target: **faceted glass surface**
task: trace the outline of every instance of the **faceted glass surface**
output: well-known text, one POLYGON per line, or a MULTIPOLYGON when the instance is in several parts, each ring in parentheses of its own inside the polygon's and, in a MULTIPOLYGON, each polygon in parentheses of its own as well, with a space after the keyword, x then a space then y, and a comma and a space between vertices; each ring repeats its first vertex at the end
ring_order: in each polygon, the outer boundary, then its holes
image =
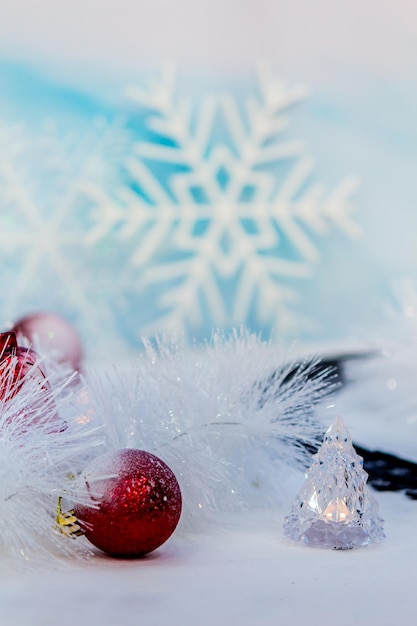
POLYGON ((362 459, 353 448, 351 437, 342 420, 339 416, 326 433, 321 448, 313 457, 314 461, 307 473, 305 483, 298 494, 284 523, 284 532, 290 538, 310 545, 336 549, 348 549, 365 545, 384 539, 383 521, 378 515, 378 505, 366 484, 368 476, 362 466, 362 459))

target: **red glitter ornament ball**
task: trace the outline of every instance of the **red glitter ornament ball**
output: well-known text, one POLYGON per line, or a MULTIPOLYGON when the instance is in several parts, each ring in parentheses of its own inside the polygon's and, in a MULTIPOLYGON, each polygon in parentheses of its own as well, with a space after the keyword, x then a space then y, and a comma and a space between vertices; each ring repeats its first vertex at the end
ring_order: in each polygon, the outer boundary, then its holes
POLYGON ((74 327, 64 318, 54 313, 39 312, 24 317, 15 323, 12 329, 17 335, 20 344, 24 339, 41 354, 47 354, 55 358, 58 362, 69 364, 77 371, 80 367, 82 356, 82 345, 78 334, 74 327))
POLYGON ((182 502, 180 487, 174 474, 164 462, 153 454, 138 449, 125 449, 96 458, 85 470, 79 480, 76 497, 75 514, 87 538, 94 545, 110 555, 118 557, 139 557, 156 549, 168 539, 176 528, 181 514, 182 502))

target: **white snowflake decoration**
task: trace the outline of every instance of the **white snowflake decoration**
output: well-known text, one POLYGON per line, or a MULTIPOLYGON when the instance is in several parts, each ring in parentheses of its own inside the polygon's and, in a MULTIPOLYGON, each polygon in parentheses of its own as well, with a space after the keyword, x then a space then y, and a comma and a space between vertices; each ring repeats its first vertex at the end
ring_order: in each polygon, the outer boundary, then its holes
POLYGON ((0 362, 0 554, 18 567, 19 563, 16 557, 37 566, 43 563, 49 566, 56 560, 69 556, 87 556, 91 551, 83 541, 74 542, 60 530, 55 518, 59 498, 71 491, 73 484, 73 478, 91 459, 103 451, 104 434, 84 409, 89 407, 85 400, 85 392, 74 373, 67 377, 65 372, 47 359, 40 359, 29 366, 24 379, 16 379, 17 362, 0 362), (49 377, 49 367, 53 372, 49 377))
MULTIPOLYGON (((114 209, 108 228, 120 225, 119 238, 125 242, 135 240, 139 242, 129 260, 145 297, 149 291, 156 300, 157 315, 152 311, 152 322, 139 330, 151 333, 162 329, 179 330, 215 326, 228 327, 247 322, 253 314, 259 326, 275 326, 285 333, 294 331, 300 322, 293 310, 296 299, 295 281, 312 275, 319 253, 314 235, 323 236, 333 224, 349 235, 357 235, 360 230, 351 217, 350 196, 356 186, 356 180, 346 179, 328 195, 320 185, 306 186, 313 165, 299 141, 278 139, 289 123, 284 112, 304 95, 304 89, 290 88, 275 81, 267 70, 260 71, 260 93, 258 98, 246 98, 244 114, 240 109, 240 101, 230 95, 207 95, 196 112, 190 100, 176 100, 174 74, 168 69, 160 82, 148 91, 137 88, 130 89, 129 94, 134 103, 151 111, 146 123, 153 136, 151 141, 138 141, 134 147, 134 155, 126 161, 126 168, 139 194, 127 185, 118 193, 119 217, 114 209), (156 165, 171 164, 177 170, 164 182, 156 165), (284 180, 279 180, 281 163, 287 168, 284 180), (221 122, 225 130, 219 139, 215 134, 221 122)), ((96 240, 103 234, 100 219, 90 236, 96 240)))
POLYGON ((67 314, 78 318, 83 329, 87 333, 99 327, 108 329, 112 327, 111 311, 97 304, 95 294, 100 288, 98 269, 104 256, 100 246, 86 246, 85 233, 88 228, 88 216, 86 198, 90 193, 113 183, 121 153, 126 151, 126 133, 117 121, 110 123, 97 117, 88 127, 61 131, 53 121, 45 124, 40 134, 20 124, 11 126, 0 121, 0 182, 2 193, 0 199, 0 239, 3 288, 8 297, 2 300, 1 315, 3 322, 16 320, 21 314, 39 308, 63 309, 67 314))
POLYGON ((0 238, 3 287, 8 295, 2 306, 3 323, 41 306, 68 315, 94 347, 99 339, 111 338, 111 349, 139 345, 141 335, 164 331, 184 331, 191 337, 208 337, 213 327, 231 328, 244 324, 255 330, 277 328, 281 336, 308 328, 308 320, 297 308, 301 281, 313 277, 315 265, 320 257, 319 241, 333 226, 353 237, 360 232, 351 215, 350 197, 357 183, 349 177, 328 194, 321 185, 308 185, 313 163, 300 142, 286 138, 286 110, 301 99, 305 90, 278 83, 267 69, 259 71, 259 94, 249 95, 207 93, 197 106, 191 97, 177 97, 174 72, 169 68, 147 88, 132 87, 128 93, 134 110, 114 111, 97 121, 99 108, 57 130, 52 122, 41 132, 0 121, 0 238))

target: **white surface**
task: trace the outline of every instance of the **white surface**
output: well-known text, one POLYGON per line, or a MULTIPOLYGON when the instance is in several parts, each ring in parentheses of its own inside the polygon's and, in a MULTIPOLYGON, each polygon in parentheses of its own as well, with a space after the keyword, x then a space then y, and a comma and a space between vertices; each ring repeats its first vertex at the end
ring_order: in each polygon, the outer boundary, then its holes
POLYGON ((387 536, 383 543, 363 549, 343 552, 311 549, 290 541, 282 535, 281 524, 284 511, 257 517, 252 515, 241 521, 240 529, 216 535, 187 537, 176 535, 162 548, 143 560, 120 561, 101 556, 84 565, 71 563, 62 571, 7 572, 4 567, 0 574, 0 624, 10 626, 64 626, 78 624, 100 626, 106 624, 155 626, 171 624, 182 626, 217 626, 237 624, 241 626, 285 626, 337 624, 343 626, 362 624, 386 626, 415 624, 417 597, 415 590, 415 570, 417 505, 400 494, 377 494, 387 536))

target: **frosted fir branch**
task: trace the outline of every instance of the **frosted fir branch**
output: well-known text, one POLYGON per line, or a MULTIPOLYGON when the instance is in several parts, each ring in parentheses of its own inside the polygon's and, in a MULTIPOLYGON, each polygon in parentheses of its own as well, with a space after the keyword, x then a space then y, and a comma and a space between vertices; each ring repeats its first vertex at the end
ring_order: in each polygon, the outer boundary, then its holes
POLYGON ((0 547, 2 554, 14 566, 25 564, 30 567, 38 567, 43 564, 50 566, 54 561, 57 565, 65 557, 88 557, 90 550, 83 540, 76 543, 58 531, 55 520, 58 498, 72 488, 68 477, 79 472, 94 455, 98 454, 103 444, 103 435, 88 413, 84 411, 81 386, 76 384, 76 374, 66 377, 55 375, 50 378, 39 374, 39 367, 45 372, 48 364, 47 360, 41 358, 27 373, 22 384, 14 381, 13 370, 2 364, 0 373, 2 396, 0 408, 0 547))
POLYGON ((242 330, 228 337, 216 333, 210 343, 187 351, 177 339, 161 338, 154 343, 145 340, 145 352, 132 369, 93 376, 87 383, 89 396, 104 424, 109 452, 124 447, 135 447, 155 453, 169 465, 179 480, 184 498, 183 525, 187 528, 202 528, 221 513, 228 513, 258 505, 267 506, 280 500, 280 482, 290 467, 303 468, 309 455, 308 450, 323 430, 313 408, 335 385, 328 370, 317 373, 318 359, 283 364, 276 347, 242 330))

